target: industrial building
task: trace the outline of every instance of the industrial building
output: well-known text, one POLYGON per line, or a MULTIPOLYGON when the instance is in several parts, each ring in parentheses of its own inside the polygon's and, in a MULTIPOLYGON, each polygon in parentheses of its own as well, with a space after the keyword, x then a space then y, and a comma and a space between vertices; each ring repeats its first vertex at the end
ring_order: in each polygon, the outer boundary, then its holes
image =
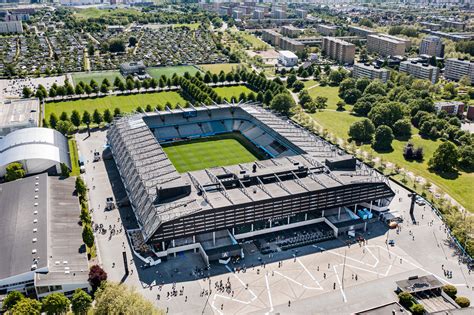
POLYGON ((355 65, 354 63, 353 73, 353 77, 356 78, 368 78, 372 80, 376 80, 377 79, 385 83, 389 80, 390 76, 390 72, 386 69, 384 69, 380 67, 369 64, 360 63, 356 63, 355 65))
POLYGON ((426 55, 438 57, 442 58, 444 55, 444 45, 441 38, 436 36, 428 36, 424 38, 423 38, 420 44, 420 52, 419 50, 420 55, 426 55))
POLYGON ((415 78, 428 80, 432 82, 433 84, 437 82, 439 78, 440 70, 438 67, 433 66, 426 64, 418 63, 415 61, 404 61, 400 63, 399 71, 412 75, 415 78))
POLYGON ((445 70, 444 74, 445 78, 451 80, 458 81, 465 76, 469 78, 471 84, 474 84, 474 61, 455 59, 456 58, 451 58, 446 60, 445 65, 445 70))
POLYGON ((381 174, 329 143, 288 120, 256 104, 239 104, 235 105, 218 105, 184 108, 153 113, 131 115, 116 121, 107 133, 108 142, 140 228, 134 235, 136 242, 150 247, 156 257, 163 258, 187 250, 199 251, 205 261, 241 256, 242 250, 239 242, 262 234, 318 224, 325 232, 321 234, 326 238, 360 229, 364 230, 370 222, 367 218, 388 209, 394 194, 387 179, 381 174), (178 173, 160 145, 182 140, 233 132, 240 133, 268 157, 257 162, 178 173))
POLYGON ((405 52, 406 47, 406 43, 392 38, 388 38, 379 34, 373 34, 367 36, 367 49, 369 53, 376 53, 382 56, 399 56, 397 55, 403 56, 405 52))
POLYGON ((57 177, 48 177, 46 173, 35 176, 31 176, 11 182, 0 184, 0 297, 13 290, 22 292, 30 297, 41 298, 51 293, 62 292, 70 297, 77 287, 89 291, 88 275, 89 271, 87 255, 81 236, 82 227, 77 224, 80 213, 79 200, 73 193, 75 189, 75 182, 74 178, 64 179, 57 177))
POLYGON ((354 64, 355 49, 355 45, 340 39, 333 37, 324 37, 322 43, 322 50, 325 55, 341 64, 354 64))
POLYGON ((33 127, 16 130, 10 133, 0 139, 0 177, 5 176, 6 168, 10 163, 17 162, 21 163, 27 174, 35 174, 43 172, 47 172, 51 174, 61 174, 61 164, 65 165, 71 170, 71 164, 67 138, 59 132, 53 129, 33 127))
POLYGON ((298 58, 294 53, 290 51, 282 50, 283 51, 279 51, 279 55, 278 59, 281 64, 286 67, 291 67, 296 66, 298 62, 298 58))

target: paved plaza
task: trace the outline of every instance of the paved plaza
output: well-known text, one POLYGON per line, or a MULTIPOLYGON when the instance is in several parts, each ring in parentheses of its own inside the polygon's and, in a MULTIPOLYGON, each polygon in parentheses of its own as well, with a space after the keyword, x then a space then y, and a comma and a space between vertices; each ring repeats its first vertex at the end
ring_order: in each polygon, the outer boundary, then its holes
POLYGON ((406 279, 410 276, 432 274, 445 284, 454 284, 458 290, 458 295, 474 299, 474 294, 471 288, 474 283, 474 275, 469 274, 465 265, 459 262, 459 257, 449 241, 441 220, 426 206, 416 206, 415 217, 417 224, 413 224, 408 213, 410 201, 407 191, 392 182, 391 186, 397 194, 390 207, 399 211, 405 219, 398 230, 389 230, 380 222, 372 223, 367 232, 359 235, 366 239, 366 243, 359 243, 343 238, 267 255, 251 250, 252 246, 244 246, 245 259, 239 263, 226 265, 211 264, 211 270, 204 270, 204 264, 199 254, 190 252, 182 253, 155 267, 142 269, 143 261, 133 256, 122 224, 127 228, 137 228, 130 208, 124 207, 108 211, 104 209, 106 197, 112 196, 119 201, 125 196, 113 159, 92 163, 94 150, 104 150, 106 130, 93 131, 89 137, 84 132, 76 135, 80 156, 86 161, 84 178, 90 190, 89 197, 94 223, 102 224, 108 231, 104 234, 96 234, 99 262, 107 272, 110 280, 124 283, 135 288, 159 307, 173 314, 348 314, 397 300, 395 281, 406 279), (122 254, 123 250, 127 253, 130 275, 126 278, 122 254), (445 277, 442 269, 452 271, 452 278, 445 277), (386 240, 394 240, 394 246, 387 245, 386 240))

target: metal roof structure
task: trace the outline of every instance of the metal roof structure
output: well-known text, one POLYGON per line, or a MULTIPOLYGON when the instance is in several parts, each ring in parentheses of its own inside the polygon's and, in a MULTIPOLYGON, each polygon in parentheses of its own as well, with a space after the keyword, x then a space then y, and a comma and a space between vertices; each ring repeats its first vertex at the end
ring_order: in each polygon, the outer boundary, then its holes
POLYGON ((162 224, 197 213, 226 207, 267 200, 304 193, 363 183, 381 183, 389 185, 386 178, 342 150, 308 131, 287 118, 262 107, 257 104, 246 103, 242 104, 228 104, 175 109, 152 113, 133 114, 115 121, 107 136, 117 165, 143 234, 146 241, 162 224), (256 144, 260 147, 276 141, 285 148, 267 160, 195 171, 179 174, 161 147, 160 142, 166 142, 194 132, 201 137, 211 126, 223 132, 224 128, 241 130, 249 136, 253 133, 256 144), (329 169, 327 161, 352 161, 355 170, 329 169), (162 192, 180 189, 187 192, 168 200, 162 200, 162 192))

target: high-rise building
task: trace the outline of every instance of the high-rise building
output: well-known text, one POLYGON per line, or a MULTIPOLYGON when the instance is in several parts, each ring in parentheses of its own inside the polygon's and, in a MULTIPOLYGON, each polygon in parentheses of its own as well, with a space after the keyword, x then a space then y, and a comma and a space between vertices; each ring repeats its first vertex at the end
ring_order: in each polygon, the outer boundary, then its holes
POLYGON ((417 63, 413 61, 404 61, 400 63, 399 71, 409 74, 416 78, 430 80, 433 84, 438 81, 439 77, 440 69, 436 67, 426 64, 417 63))
POLYGON ((353 77, 356 78, 368 78, 372 80, 378 79, 379 80, 385 83, 387 82, 390 76, 390 72, 386 69, 381 68, 373 65, 361 63, 356 63, 355 65, 354 63, 353 73, 353 77))
POLYGON ((254 19, 258 19, 259 20, 264 19, 264 11, 259 9, 258 9, 253 12, 253 17, 254 19))
POLYGON ((279 33, 273 30, 268 29, 262 31, 262 40, 263 40, 268 43, 269 43, 273 46, 279 46, 282 35, 279 33))
POLYGON ((281 31, 282 35, 283 35, 294 38, 294 37, 298 37, 299 34, 301 34, 302 30, 292 25, 281 26, 281 31))
POLYGON ((355 45, 339 39, 332 37, 324 37, 322 43, 322 51, 330 58, 335 60, 340 63, 345 64, 353 64, 354 62, 355 49, 355 45))
POLYGON ((376 31, 367 28, 356 26, 349 26, 349 33, 354 34, 352 35, 360 36, 366 38, 367 38, 368 35, 371 35, 376 33, 376 31))
POLYGON ((296 9, 295 11, 297 16, 300 18, 304 18, 303 19, 307 17, 307 11, 303 9, 296 9))
POLYGON ((279 45, 281 49, 296 52, 300 52, 304 50, 304 44, 297 40, 286 37, 282 37, 279 45))
POLYGON ((436 36, 428 36, 424 38, 423 39, 420 44, 420 54, 422 55, 426 55, 438 57, 443 57, 444 55, 444 45, 442 42, 441 38, 436 36))
POLYGON ((406 43, 395 39, 386 37, 380 34, 373 34, 367 36, 367 50, 371 53, 376 53, 382 56, 389 56, 404 55, 406 47, 406 43))
POLYGON ((285 10, 280 9, 276 9, 272 11, 272 15, 274 19, 285 19, 287 18, 287 14, 285 10))
POLYGON ((471 84, 474 84, 474 62, 465 60, 461 60, 452 58, 446 60, 445 65, 445 71, 444 76, 450 80, 459 81, 463 76, 467 76, 470 80, 471 84))
POLYGON ((337 31, 337 26, 333 25, 318 24, 316 28, 319 33, 325 36, 335 36, 337 31))

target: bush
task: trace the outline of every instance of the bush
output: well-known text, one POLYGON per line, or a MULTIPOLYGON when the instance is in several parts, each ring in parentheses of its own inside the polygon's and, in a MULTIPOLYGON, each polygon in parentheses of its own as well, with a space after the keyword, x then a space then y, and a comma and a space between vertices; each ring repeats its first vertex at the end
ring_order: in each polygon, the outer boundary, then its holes
POLYGON ((22 164, 17 162, 13 162, 15 163, 10 163, 6 168, 5 181, 13 181, 22 178, 26 175, 26 171, 23 168, 22 164))
POLYGON ((398 294, 399 302, 404 306, 405 306, 409 307, 413 301, 413 299, 412 295, 408 292, 403 291, 398 294))
POLYGON ((466 297, 464 297, 460 296, 456 298, 455 301, 461 308, 465 308, 470 306, 470 300, 466 297))
POLYGON ((398 119, 394 124, 392 129, 395 136, 400 137, 410 137, 411 135, 411 122, 407 119, 398 119))
POLYGON ((449 296, 454 299, 456 296, 457 292, 457 288, 455 286, 451 285, 444 285, 442 288, 443 291, 449 296))
POLYGON ((413 305, 411 309, 412 313, 412 314, 416 315, 420 315, 425 313, 425 310, 423 305, 419 304, 414 304, 416 305, 413 305))
POLYGON ((88 280, 94 292, 98 287, 99 287, 102 282, 107 280, 107 274, 101 267, 97 265, 93 265, 90 269, 89 273, 89 277, 88 280))

